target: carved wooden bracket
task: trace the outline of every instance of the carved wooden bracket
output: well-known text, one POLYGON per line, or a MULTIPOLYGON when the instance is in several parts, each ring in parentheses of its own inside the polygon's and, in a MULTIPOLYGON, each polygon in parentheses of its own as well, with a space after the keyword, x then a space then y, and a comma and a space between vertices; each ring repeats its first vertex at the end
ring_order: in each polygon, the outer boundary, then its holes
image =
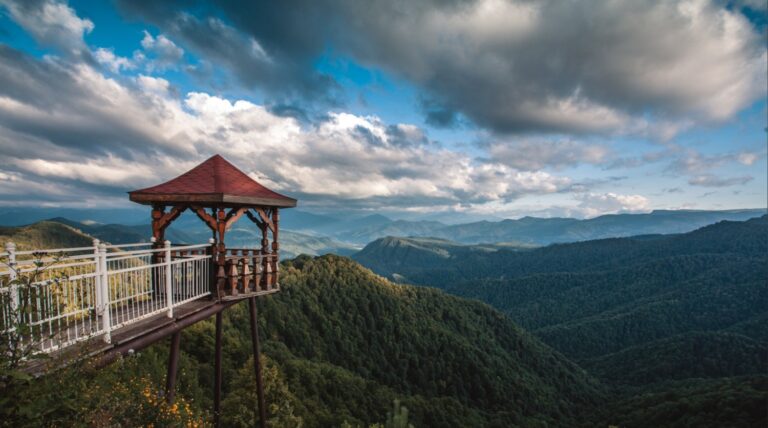
POLYGON ((226 230, 229 230, 233 224, 241 218, 248 211, 248 207, 240 207, 242 208, 234 209, 230 210, 225 219, 225 225, 226 230))
MULTIPOLYGON (((267 212, 265 212, 265 210, 261 208, 253 208, 253 210, 257 212, 262 222, 267 225, 267 226, 274 234, 275 230, 275 226, 267 212)), ((253 220, 253 217, 250 218, 253 220)))
POLYGON ((153 223, 152 221, 153 236, 156 238, 161 239, 165 230, 169 224, 181 215, 187 208, 186 206, 174 206, 168 213, 164 213, 164 207, 155 207, 152 213, 153 223))
POLYGON ((191 208, 195 213, 212 231, 217 232, 217 222, 215 218, 211 215, 207 213, 203 207, 193 206, 191 208))

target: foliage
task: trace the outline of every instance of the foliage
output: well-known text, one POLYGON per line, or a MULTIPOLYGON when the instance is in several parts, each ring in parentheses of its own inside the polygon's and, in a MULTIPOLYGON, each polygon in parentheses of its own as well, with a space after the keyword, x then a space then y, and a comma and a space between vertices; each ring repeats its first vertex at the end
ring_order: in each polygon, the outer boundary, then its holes
POLYGON ((17 246, 19 250, 28 250, 46 248, 81 247, 91 246, 93 238, 67 225, 51 221, 42 221, 32 225, 19 227, 4 227, 0 226, 0 244, 4 247, 6 242, 14 242, 17 246))
POLYGON ((682 235, 634 237, 555 245, 528 251, 479 251, 478 246, 452 248, 443 243, 392 237, 372 244, 354 257, 379 273, 408 279, 419 284, 440 287, 453 294, 484 301, 503 311, 516 322, 614 387, 614 398, 603 407, 617 417, 599 421, 629 426, 718 426, 707 421, 719 421, 721 426, 753 425, 766 419, 757 410, 764 407, 757 398, 765 390, 734 380, 767 373, 766 351, 768 347, 768 312, 764 303, 768 300, 768 215, 743 222, 722 222, 682 235), (720 411, 703 410, 704 403, 729 402, 736 396, 745 398, 738 406, 720 411), (711 377, 711 383, 696 383, 696 389, 685 381, 711 377), (666 414, 665 395, 676 410, 666 414), (687 401, 683 398, 688 391, 696 396, 687 401))
POLYGON ((622 351, 582 362, 582 366, 598 377, 623 385, 645 385, 672 380, 681 380, 695 378, 718 378, 768 373, 768 346, 748 337, 732 333, 710 332, 693 332, 667 338, 622 350, 622 351))
MULTIPOLYGON (((766 378, 754 373, 765 372, 764 293, 765 226, 758 222, 719 224, 688 235, 599 241, 525 251, 479 250, 459 262, 449 252, 447 262, 416 273, 432 282, 444 281, 447 289, 489 301, 567 352, 611 385, 600 384, 588 373, 486 304, 448 295, 436 289, 393 284, 342 256, 300 257, 281 266, 281 292, 258 301, 269 422, 273 426, 430 426, 547 427, 564 426, 758 426, 765 421, 766 378), (476 276, 483 268, 496 277, 476 276)), ((27 383, 11 397, 23 404, 23 413, 6 423, 21 426, 119 425, 124 426, 192 426, 210 421, 214 324, 208 319, 183 331, 176 408, 166 405, 158 388, 164 383, 167 343, 159 343, 100 372, 82 363, 27 383)), ((223 416, 226 426, 251 426, 256 408, 248 313, 243 303, 224 312, 223 416)))
MULTIPOLYGON (((303 426, 303 421, 301 417, 295 415, 296 397, 289 389, 279 368, 268 358, 262 355, 261 360, 265 388, 264 392, 269 426, 277 428, 297 428, 303 426)), ((225 411, 222 416, 222 425, 229 427, 252 427, 258 419, 256 402, 258 402, 256 391, 254 387, 254 369, 253 358, 249 358, 245 365, 238 370, 237 377, 233 380, 231 391, 225 399, 222 406, 225 411)))
MULTIPOLYGON (((32 299, 17 297, 29 295, 34 285, 38 283, 48 270, 59 261, 60 255, 55 254, 50 257, 46 252, 33 253, 28 269, 21 270, 17 264, 8 259, 2 261, 3 268, 14 275, 4 276, 0 287, 4 291, 0 296, 0 312, 2 316, 2 324, 0 324, 0 416, 5 423, 14 423, 15 420, 38 416, 33 408, 18 400, 22 392, 26 390, 32 380, 32 376, 24 370, 24 365, 35 360, 42 359, 46 356, 39 352, 41 342, 49 339, 49 335, 37 328, 33 322, 37 308, 31 305, 32 299)), ((55 277, 50 280, 57 283, 61 278, 55 277)))
POLYGON ((620 397, 603 408, 596 410, 592 423, 593 426, 648 427, 671 428, 676 427, 690 427, 713 428, 728 427, 763 428, 768 420, 768 408, 765 401, 768 396, 768 375, 701 380, 697 379, 665 383, 652 388, 644 388, 620 397))

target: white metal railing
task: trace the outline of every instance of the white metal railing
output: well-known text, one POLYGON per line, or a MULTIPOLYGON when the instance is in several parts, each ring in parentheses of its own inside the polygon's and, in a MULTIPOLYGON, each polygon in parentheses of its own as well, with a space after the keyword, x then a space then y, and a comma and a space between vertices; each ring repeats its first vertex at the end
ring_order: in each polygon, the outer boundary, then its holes
POLYGON ((7 243, 0 256, 0 334, 12 334, 20 324, 26 326, 23 340, 46 353, 98 335, 109 343, 115 330, 145 318, 165 312, 171 318, 175 307, 210 294, 211 256, 209 250, 211 243, 173 247, 167 240, 162 248, 152 248, 152 243, 109 245, 94 240, 92 247, 65 248, 48 250, 18 251, 13 243, 7 243))

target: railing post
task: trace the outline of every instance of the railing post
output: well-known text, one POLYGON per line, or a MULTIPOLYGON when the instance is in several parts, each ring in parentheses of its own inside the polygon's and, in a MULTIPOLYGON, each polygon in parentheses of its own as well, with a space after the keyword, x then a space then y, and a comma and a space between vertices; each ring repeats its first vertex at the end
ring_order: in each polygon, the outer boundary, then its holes
POLYGON ((94 290, 95 297, 94 306, 97 315, 101 315, 103 308, 103 302, 101 284, 101 268, 99 248, 100 240, 98 239, 93 239, 94 253, 93 257, 94 263, 94 283, 95 281, 94 290))
POLYGON ((173 305, 172 282, 172 275, 171 268, 172 270, 171 260, 171 242, 168 240, 164 241, 165 249, 164 263, 165 267, 165 283, 166 295, 168 311, 167 315, 170 319, 173 317, 173 305))
POLYGON ((18 322, 18 312, 19 304, 18 285, 14 283, 17 278, 16 247, 15 243, 11 242, 7 242, 5 248, 5 249, 8 254, 9 278, 10 286, 9 290, 11 299, 10 298, 10 303, 12 311, 12 315, 17 318, 14 322, 18 322))
POLYGON ((207 254, 210 254, 208 278, 207 278, 209 290, 216 300, 218 300, 218 296, 216 292, 216 278, 217 272, 215 260, 216 260, 216 250, 215 239, 209 237, 209 246, 207 250, 207 254))
POLYGON ((102 302, 101 306, 102 326, 105 333, 104 336, 104 341, 107 343, 111 343, 111 318, 110 307, 109 284, 109 278, 107 268, 107 249, 105 243, 100 243, 98 248, 99 252, 98 262, 99 266, 99 272, 100 276, 99 285, 102 302))

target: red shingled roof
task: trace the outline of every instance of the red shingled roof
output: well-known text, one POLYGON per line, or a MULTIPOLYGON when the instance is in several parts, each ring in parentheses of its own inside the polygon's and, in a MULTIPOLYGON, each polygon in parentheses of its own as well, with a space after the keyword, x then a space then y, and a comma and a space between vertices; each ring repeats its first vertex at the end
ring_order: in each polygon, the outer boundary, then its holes
POLYGON ((189 171, 167 182, 152 187, 128 192, 131 201, 147 204, 173 202, 192 202, 202 204, 246 205, 292 207, 296 205, 296 200, 272 191, 257 182, 219 155, 215 155, 189 171))

